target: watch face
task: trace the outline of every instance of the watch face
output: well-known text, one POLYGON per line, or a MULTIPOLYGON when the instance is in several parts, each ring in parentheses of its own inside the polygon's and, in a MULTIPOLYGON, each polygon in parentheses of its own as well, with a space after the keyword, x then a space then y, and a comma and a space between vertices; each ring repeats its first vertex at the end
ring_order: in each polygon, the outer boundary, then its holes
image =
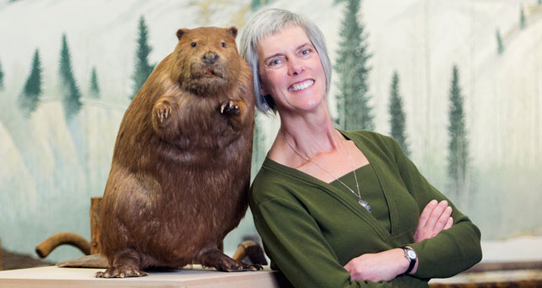
POLYGON ((407 254, 409 258, 414 259, 416 258, 416 254, 414 250, 408 249, 407 252, 407 254))

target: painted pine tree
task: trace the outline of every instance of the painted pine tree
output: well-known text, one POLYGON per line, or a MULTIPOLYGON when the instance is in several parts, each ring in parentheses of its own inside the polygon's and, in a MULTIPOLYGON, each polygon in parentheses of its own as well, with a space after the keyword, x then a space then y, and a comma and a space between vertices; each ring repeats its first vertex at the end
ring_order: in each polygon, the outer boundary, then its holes
POLYGON ((149 55, 153 48, 148 44, 148 29, 143 16, 141 16, 139 23, 139 34, 138 38, 137 43, 135 70, 132 78, 134 82, 132 97, 131 95, 130 100, 135 96, 153 70, 155 66, 149 64, 149 55))
POLYGON ((465 115, 463 105, 463 98, 459 84, 459 71, 455 64, 453 68, 453 73, 449 95, 450 102, 449 115, 449 123, 448 132, 449 136, 448 155, 448 170, 450 193, 451 198, 458 202, 461 207, 467 208, 467 203, 469 196, 469 163, 469 154, 467 132, 465 122, 465 115))
POLYGON ((34 55, 31 70, 24 87, 22 92, 19 96, 18 102, 21 109, 26 117, 29 117, 37 108, 40 100, 40 96, 42 93, 42 71, 41 62, 38 49, 36 49, 34 55))
POLYGON ((4 75, 1 62, 0 63, 0 91, 4 89, 4 75))
POLYGON ((520 10, 520 28, 523 29, 526 27, 526 19, 523 7, 521 7, 520 10))
POLYGON ((498 50, 498 54, 502 54, 504 51, 504 47, 501 36, 500 31, 498 28, 496 31, 497 46, 498 50))
POLYGON ((90 87, 90 93, 89 93, 91 97, 96 99, 99 98, 100 92, 99 84, 98 83, 97 76, 96 67, 93 67, 92 70, 91 74, 90 87))
POLYGON ((251 10, 254 11, 258 10, 259 8, 272 2, 272 0, 251 0, 251 10))
POLYGON ((395 70, 392 77, 392 81, 390 89, 390 101, 389 105, 390 121, 390 129, 391 135, 399 144, 403 150, 406 155, 409 155, 410 153, 407 143, 406 126, 406 118, 405 113, 403 109, 403 103, 402 98, 399 91, 399 74, 395 70))
POLYGON ((367 63, 370 56, 367 51, 367 37, 364 33, 364 27, 358 20, 358 15, 360 8, 360 0, 348 0, 346 4, 344 17, 340 34, 340 42, 336 64, 334 68, 338 74, 339 83, 338 81, 339 94, 336 96, 338 117, 336 121, 340 129, 353 130, 374 130, 374 124, 373 120, 372 109, 369 104, 370 97, 368 93, 368 78, 369 68, 367 63))
POLYGON ((62 46, 59 69, 60 81, 60 88, 61 86, 63 104, 65 111, 65 115, 67 120, 71 120, 74 116, 78 114, 82 107, 81 99, 81 94, 78 87, 72 70, 71 59, 69 48, 67 42, 67 38, 65 34, 63 34, 62 39, 62 46))

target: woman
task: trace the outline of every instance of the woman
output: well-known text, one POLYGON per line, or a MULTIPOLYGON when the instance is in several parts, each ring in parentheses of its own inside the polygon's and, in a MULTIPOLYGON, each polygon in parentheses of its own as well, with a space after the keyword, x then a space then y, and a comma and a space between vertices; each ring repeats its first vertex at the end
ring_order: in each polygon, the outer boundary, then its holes
POLYGON ((250 204, 256 224, 273 267, 280 269, 295 287, 427 287, 427 281, 433 277, 450 277, 468 268, 481 260, 480 233, 477 227, 438 191, 427 182, 393 139, 373 132, 338 131, 333 126, 326 99, 331 77, 331 66, 320 30, 312 23, 293 13, 278 9, 270 9, 255 15, 245 26, 240 42, 241 53, 253 70, 257 106, 262 112, 277 111, 282 122, 277 136, 253 184, 250 204))

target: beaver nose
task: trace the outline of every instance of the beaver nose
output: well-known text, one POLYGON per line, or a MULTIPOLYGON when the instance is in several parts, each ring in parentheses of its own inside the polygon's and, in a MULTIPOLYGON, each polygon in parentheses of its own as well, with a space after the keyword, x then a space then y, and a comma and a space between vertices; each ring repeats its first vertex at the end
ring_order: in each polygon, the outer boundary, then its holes
POLYGON ((203 55, 202 59, 204 63, 209 64, 213 64, 218 58, 219 60, 219 55, 213 52, 207 52, 207 53, 203 55))

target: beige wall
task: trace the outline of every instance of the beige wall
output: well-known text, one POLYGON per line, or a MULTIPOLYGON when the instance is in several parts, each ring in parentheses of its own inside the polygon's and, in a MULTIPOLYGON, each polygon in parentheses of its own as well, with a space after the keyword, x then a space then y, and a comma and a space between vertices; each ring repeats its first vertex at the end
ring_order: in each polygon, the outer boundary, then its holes
MULTIPOLYGON (((121 5, 104 0, 83 2, 66 0, 56 2, 22 1, 12 4, 0 2, 0 61, 4 77, 4 90, 0 91, 0 233, 4 248, 32 254, 35 245, 55 232, 68 231, 89 237, 89 197, 101 195, 106 181, 118 125, 129 102, 139 16, 144 15, 149 29, 149 41, 152 47, 151 61, 157 63, 174 48, 176 29, 184 27, 237 25, 240 29, 251 12, 249 0, 155 1, 123 1, 121 5), (58 95, 57 76, 62 32, 67 34, 74 72, 84 98, 88 95, 91 68, 96 66, 102 94, 100 100, 84 100, 84 107, 73 124, 66 124, 58 95), (30 71, 32 56, 35 48, 39 48, 43 67, 44 90, 40 106, 29 120, 17 111, 16 100, 30 71)), ((442 191, 446 191, 447 124, 448 96, 453 64, 458 65, 465 106, 471 156, 472 187, 469 201, 461 206, 481 228, 484 239, 499 239, 517 235, 542 233, 542 179, 539 175, 542 164, 542 11, 536 1, 430 0, 364 0, 360 20, 366 25, 368 49, 371 54, 369 83, 377 132, 388 134, 389 129, 387 108, 392 72, 398 70, 407 118, 407 131, 413 159, 429 180, 442 191), (497 27, 502 32, 505 48, 504 54, 497 54, 495 34, 497 27), (525 29, 519 29, 519 9, 524 6, 528 20, 525 29)), ((269 6, 286 8, 305 15, 317 23, 326 36, 331 58, 335 59, 344 7, 330 0, 296 1, 275 0, 269 6)), ((226 251, 233 251, 243 235, 255 233, 250 216, 226 240, 226 251)), ((265 118, 260 124, 266 133, 266 146, 270 145, 278 126, 277 118, 265 118)), ((74 248, 62 248, 50 256, 53 261, 80 256, 74 248)), ((333 108, 336 89, 332 87, 329 100, 333 108)))

